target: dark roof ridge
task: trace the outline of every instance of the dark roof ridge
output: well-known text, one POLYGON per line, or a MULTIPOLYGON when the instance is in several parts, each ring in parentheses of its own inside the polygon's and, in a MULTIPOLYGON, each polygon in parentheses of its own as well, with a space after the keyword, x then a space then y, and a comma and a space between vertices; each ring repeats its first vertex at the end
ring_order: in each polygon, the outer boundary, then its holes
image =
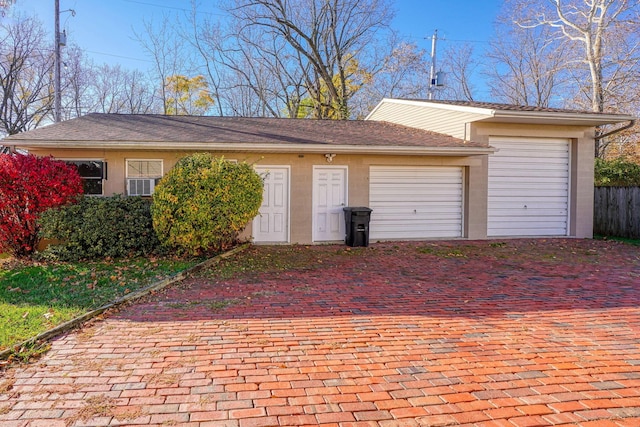
POLYGON ((511 104, 494 102, 482 101, 448 100, 434 100, 411 98, 397 98, 401 100, 421 102, 448 105, 463 106, 479 108, 485 108, 495 110, 509 111, 536 112, 563 113, 600 115, 617 114, 621 113, 597 112, 586 110, 581 110, 527 105, 511 104))

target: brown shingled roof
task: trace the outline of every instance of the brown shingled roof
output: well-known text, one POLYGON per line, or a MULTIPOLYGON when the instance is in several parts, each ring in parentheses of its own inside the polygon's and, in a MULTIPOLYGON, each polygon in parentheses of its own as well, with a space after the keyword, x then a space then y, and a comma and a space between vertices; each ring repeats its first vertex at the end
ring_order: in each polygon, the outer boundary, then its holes
POLYGON ((178 149, 182 143, 286 144, 318 144, 332 146, 387 146, 460 148, 464 147, 485 148, 486 144, 475 143, 424 130, 379 121, 343 121, 275 118, 251 118, 229 117, 101 114, 94 113, 88 115, 9 137, 9 141, 20 147, 20 142, 34 144, 47 141, 71 142, 75 141, 110 142, 175 142, 178 149))
POLYGON ((414 99, 408 99, 406 100, 432 103, 471 107, 503 111, 538 112, 561 113, 591 114, 596 115, 604 114, 597 112, 555 108, 532 106, 509 104, 496 103, 492 102, 469 101, 459 100, 436 100, 414 99))

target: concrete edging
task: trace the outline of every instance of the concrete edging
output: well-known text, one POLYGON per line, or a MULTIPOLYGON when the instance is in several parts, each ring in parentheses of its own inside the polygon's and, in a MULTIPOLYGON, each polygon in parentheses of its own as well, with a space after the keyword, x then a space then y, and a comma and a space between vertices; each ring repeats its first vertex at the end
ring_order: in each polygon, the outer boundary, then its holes
POLYGON ((7 349, 0 352, 0 360, 6 359, 18 349, 37 342, 48 340, 77 327, 81 324, 101 314, 107 310, 142 297, 154 291, 160 290, 169 285, 176 283, 185 279, 188 275, 196 272, 216 264, 221 261, 243 251, 252 244, 246 243, 224 253, 207 260, 167 278, 131 293, 123 296, 112 302, 106 304, 89 312, 85 313, 29 339, 14 345, 7 349))

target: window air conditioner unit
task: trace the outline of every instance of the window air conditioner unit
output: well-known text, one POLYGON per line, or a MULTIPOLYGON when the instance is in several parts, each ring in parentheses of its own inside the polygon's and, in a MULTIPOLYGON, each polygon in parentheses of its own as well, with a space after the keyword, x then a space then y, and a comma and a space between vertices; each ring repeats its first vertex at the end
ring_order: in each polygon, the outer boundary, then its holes
POLYGON ((150 196, 153 194, 155 183, 155 179, 128 179, 128 196, 150 196))

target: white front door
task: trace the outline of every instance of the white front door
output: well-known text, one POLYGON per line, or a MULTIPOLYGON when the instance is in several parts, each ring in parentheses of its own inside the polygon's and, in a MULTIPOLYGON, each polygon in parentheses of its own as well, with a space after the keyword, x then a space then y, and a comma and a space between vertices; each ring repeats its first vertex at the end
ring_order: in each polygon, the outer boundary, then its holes
POLYGON ((313 175, 313 241, 335 241, 344 240, 345 236, 344 211, 343 210, 347 203, 347 168, 339 166, 314 166, 313 175))
POLYGON ((281 166, 268 167, 266 166, 255 167, 256 172, 264 178, 263 201, 258 214, 253 221, 253 237, 255 242, 286 243, 289 241, 289 168, 281 166))

